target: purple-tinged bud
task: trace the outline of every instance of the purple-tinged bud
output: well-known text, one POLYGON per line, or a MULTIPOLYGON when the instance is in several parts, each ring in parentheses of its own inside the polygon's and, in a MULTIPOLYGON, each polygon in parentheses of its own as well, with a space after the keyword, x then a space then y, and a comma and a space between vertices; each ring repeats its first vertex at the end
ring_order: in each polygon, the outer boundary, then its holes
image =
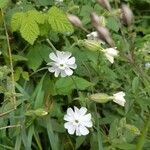
POLYGON ((81 21, 77 16, 70 14, 67 16, 69 20, 74 26, 82 28, 83 26, 81 21))
POLYGON ((111 11, 111 7, 109 1, 107 0, 96 0, 98 4, 99 4, 103 7, 109 11, 111 11))
POLYGON ((95 28, 100 25, 100 19, 98 15, 94 12, 92 12, 90 16, 91 16, 91 20, 92 24, 95 28))
POLYGON ((133 17, 134 19, 133 14, 130 8, 125 4, 123 4, 121 9, 122 11, 122 19, 124 24, 128 26, 130 26, 133 22, 133 17))
POLYGON ((112 47, 114 47, 114 44, 112 39, 110 33, 107 28, 100 26, 99 25, 96 29, 98 33, 99 38, 110 45, 112 47))

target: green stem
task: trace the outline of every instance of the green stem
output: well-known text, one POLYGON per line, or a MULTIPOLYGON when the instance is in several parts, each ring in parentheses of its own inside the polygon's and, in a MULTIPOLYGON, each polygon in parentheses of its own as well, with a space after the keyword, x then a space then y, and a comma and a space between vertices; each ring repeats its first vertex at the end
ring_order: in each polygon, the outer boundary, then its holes
POLYGON ((50 40, 47 38, 46 40, 53 50, 54 52, 57 51, 57 50, 50 40))
POLYGON ((142 150, 144 145, 146 136, 149 128, 150 122, 150 114, 149 117, 145 124, 141 135, 138 141, 137 145, 136 150, 142 150))
POLYGON ((13 63, 11 49, 9 38, 9 34, 8 33, 5 19, 3 10, 1 8, 1 14, 3 19, 3 23, 5 31, 6 37, 7 42, 8 52, 10 63, 11 74, 12 86, 13 98, 13 102, 14 104, 13 105, 15 110, 17 106, 16 105, 16 98, 15 94, 16 96, 15 92, 16 94, 15 89, 15 85, 14 72, 13 63))

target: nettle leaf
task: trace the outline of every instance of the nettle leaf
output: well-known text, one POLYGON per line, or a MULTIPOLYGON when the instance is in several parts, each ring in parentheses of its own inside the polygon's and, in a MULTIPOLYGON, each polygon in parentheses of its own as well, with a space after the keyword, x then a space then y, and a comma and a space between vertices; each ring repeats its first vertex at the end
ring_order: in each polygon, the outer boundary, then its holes
POLYGON ((93 83, 90 82, 82 78, 75 76, 70 77, 60 78, 60 79, 56 81, 55 86, 56 90, 58 94, 66 95, 72 91, 73 89, 84 90, 91 86, 93 86, 93 83))
POLYGON ((20 13, 15 13, 12 18, 11 23, 12 30, 15 31, 19 30, 21 34, 22 37, 28 42, 32 45, 33 45, 35 41, 38 37, 40 34, 39 24, 44 24, 45 20, 45 16, 41 13, 35 10, 31 10, 25 13, 19 12, 20 13))
POLYGON ((8 0, 0 0, 0 7, 1 9, 7 6, 8 2, 10 1, 8 0))
POLYGON ((51 8, 48 12, 48 22, 51 26, 52 30, 55 30, 53 31, 63 33, 67 32, 71 32, 71 34, 74 30, 72 25, 69 21, 67 17, 63 11, 58 8, 54 6, 54 7, 51 8))
POLYGON ((24 20, 25 14, 22 12, 18 12, 20 13, 15 13, 12 17, 11 22, 11 26, 13 31, 16 31, 20 29, 22 22, 23 18, 24 20))
POLYGON ((35 21, 30 19, 31 18, 27 18, 23 20, 22 23, 20 30, 20 32, 23 38, 27 41, 32 45, 33 45, 35 40, 37 39, 38 35, 40 35, 40 33, 38 25, 35 21))
POLYGON ((45 15, 40 12, 39 12, 35 10, 31 10, 27 12, 27 16, 34 20, 36 22, 40 24, 44 24, 45 20, 45 15))

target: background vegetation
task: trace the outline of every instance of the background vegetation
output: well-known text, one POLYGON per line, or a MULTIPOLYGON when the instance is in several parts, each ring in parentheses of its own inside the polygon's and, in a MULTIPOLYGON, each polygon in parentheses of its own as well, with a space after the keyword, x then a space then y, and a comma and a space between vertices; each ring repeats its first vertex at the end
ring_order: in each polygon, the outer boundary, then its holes
MULTIPOLYGON (((0 0, 0 62, 0 150, 69 150, 82 149, 97 150, 150 150, 150 135, 149 131, 150 117, 150 67, 148 63, 150 63, 150 15, 150 0, 109 0, 113 10, 109 12, 93 0, 66 0, 62 3, 57 3, 52 0, 0 0), (94 31, 90 18, 90 13, 94 11, 99 15, 105 17, 106 26, 111 33, 112 37, 119 52, 119 57, 115 59, 115 63, 111 65, 102 54, 96 51, 91 51, 79 44, 79 40, 86 40, 87 31, 94 31), (75 105, 79 107, 83 106, 88 108, 88 112, 92 113, 93 127, 88 136, 84 136, 78 137, 69 135, 64 128, 64 122, 63 118, 67 108, 75 105), (48 56, 50 52, 53 52, 54 47, 59 50, 72 52, 76 59, 78 68, 75 71, 73 77, 60 78, 55 78, 47 69, 47 63, 50 61, 48 56), (96 103, 88 97, 94 93, 104 93, 111 95, 118 91, 125 91, 127 104, 123 107, 112 102, 104 103, 96 103), (119 10, 122 3, 129 4, 134 14, 134 23, 129 27, 124 26, 120 18, 119 10), (80 18, 83 24, 84 29, 73 27, 67 18, 66 13, 75 14, 80 18)), ((107 48, 110 46, 106 45, 103 47, 107 48)))

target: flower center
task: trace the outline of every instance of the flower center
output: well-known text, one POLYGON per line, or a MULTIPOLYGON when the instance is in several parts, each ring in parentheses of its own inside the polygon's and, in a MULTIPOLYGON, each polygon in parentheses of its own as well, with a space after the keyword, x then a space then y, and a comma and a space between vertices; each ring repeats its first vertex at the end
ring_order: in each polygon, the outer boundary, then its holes
POLYGON ((75 120, 75 123, 79 123, 79 121, 77 120, 75 120))
POLYGON ((79 120, 74 120, 73 125, 78 126, 79 124, 79 120))
POLYGON ((59 66, 58 67, 63 70, 65 69, 66 65, 62 63, 61 63, 57 65, 59 66))

